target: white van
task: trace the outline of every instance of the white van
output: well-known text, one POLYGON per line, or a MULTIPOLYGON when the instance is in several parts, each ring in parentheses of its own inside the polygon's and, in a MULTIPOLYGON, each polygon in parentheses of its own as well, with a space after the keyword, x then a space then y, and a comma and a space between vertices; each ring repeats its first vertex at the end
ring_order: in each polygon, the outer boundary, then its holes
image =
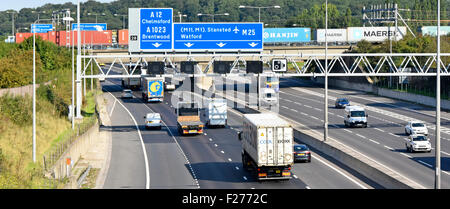
POLYGON ((262 99, 270 105, 275 105, 277 102, 277 96, 275 90, 271 88, 262 88, 261 91, 262 99))
POLYGON ((215 98, 208 101, 208 108, 209 109, 205 110, 205 115, 207 120, 206 124, 209 126, 226 126, 227 120, 227 101, 223 99, 217 99, 215 98))
POLYGON ((366 128, 367 126, 367 118, 368 116, 365 111, 363 107, 357 106, 347 106, 345 109, 346 117, 345 115, 344 122, 345 126, 348 127, 360 126, 366 128))

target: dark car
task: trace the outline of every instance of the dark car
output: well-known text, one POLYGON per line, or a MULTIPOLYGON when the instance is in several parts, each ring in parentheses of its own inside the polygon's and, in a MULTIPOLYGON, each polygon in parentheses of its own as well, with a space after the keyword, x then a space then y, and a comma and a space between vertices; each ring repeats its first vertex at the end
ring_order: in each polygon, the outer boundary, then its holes
POLYGON ((311 162, 311 154, 310 150, 307 145, 303 144, 296 144, 295 146, 294 144, 294 149, 293 153, 294 157, 294 162, 301 161, 311 162))
POLYGON ((338 108, 345 108, 345 107, 350 105, 350 101, 349 103, 348 99, 344 98, 338 98, 335 103, 335 107, 338 108))

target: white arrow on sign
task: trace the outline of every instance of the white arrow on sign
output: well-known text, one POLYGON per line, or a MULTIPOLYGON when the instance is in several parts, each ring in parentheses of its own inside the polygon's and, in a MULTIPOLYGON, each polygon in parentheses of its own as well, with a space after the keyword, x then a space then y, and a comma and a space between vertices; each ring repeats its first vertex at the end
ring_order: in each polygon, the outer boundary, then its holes
POLYGON ((252 47, 254 47, 259 44, 257 43, 251 42, 253 43, 249 43, 249 45, 252 47))
POLYGON ((222 47, 226 45, 226 43, 223 43, 221 42, 217 44, 218 46, 222 48, 222 47))
POLYGON ((189 48, 195 44, 189 43, 185 43, 187 44, 183 44, 189 48))
POLYGON ((151 44, 157 48, 163 44, 157 43, 153 43, 155 44, 151 44))

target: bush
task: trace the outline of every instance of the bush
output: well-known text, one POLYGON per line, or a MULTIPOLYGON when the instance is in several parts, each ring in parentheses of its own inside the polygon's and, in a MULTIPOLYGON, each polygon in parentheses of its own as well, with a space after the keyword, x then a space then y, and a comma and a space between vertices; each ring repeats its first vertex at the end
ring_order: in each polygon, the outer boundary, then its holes
POLYGON ((0 97, 0 113, 8 118, 14 123, 18 125, 30 125, 32 122, 32 102, 30 98, 29 97, 25 97, 19 96, 13 97, 9 95, 5 95, 7 96, 0 97))

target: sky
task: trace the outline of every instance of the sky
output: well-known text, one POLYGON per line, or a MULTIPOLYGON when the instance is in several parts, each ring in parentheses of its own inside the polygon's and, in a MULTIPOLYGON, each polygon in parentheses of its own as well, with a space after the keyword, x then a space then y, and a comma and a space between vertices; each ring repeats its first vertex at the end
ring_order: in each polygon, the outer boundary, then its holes
MULTIPOLYGON (((67 2, 71 2, 76 5, 77 1, 77 0, 1 0, 0 7, 0 11, 3 11, 11 9, 18 11, 23 8, 34 8, 42 6, 48 3, 57 4, 63 4, 67 2), (9 2, 5 4, 5 1, 9 2)), ((98 2, 102 2, 102 3, 115 1, 113 0, 95 0, 98 2)), ((80 2, 85 2, 88 0, 80 0, 80 2)))

